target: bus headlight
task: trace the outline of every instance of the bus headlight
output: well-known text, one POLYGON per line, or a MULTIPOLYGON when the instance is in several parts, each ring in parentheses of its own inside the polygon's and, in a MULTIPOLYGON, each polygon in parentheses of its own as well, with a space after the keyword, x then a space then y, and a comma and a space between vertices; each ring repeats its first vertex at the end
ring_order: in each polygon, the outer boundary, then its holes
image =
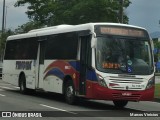
POLYGON ((155 83, 155 77, 151 77, 153 78, 149 78, 151 79, 149 80, 147 85, 146 88, 146 89, 150 89, 155 83))
POLYGON ((107 87, 106 83, 103 77, 99 75, 98 76, 97 74, 99 86, 100 85, 104 87, 107 87))

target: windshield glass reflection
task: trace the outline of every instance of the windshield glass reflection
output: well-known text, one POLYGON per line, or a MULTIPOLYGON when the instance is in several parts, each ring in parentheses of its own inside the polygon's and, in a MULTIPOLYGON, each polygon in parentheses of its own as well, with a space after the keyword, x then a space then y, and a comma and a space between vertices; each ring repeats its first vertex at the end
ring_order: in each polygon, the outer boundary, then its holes
POLYGON ((149 43, 147 40, 141 38, 137 39, 139 38, 128 37, 122 38, 114 36, 109 36, 111 37, 98 37, 97 40, 96 57, 96 61, 97 69, 103 72, 108 72, 121 74, 119 73, 126 73, 142 75, 147 75, 152 73, 153 71, 153 66, 152 62, 151 51, 149 43))

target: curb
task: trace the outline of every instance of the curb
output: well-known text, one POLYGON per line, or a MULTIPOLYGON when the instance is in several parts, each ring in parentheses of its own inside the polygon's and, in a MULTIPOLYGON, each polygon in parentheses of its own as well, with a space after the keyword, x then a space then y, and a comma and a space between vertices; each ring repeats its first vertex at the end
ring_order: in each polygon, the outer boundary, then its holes
POLYGON ((160 98, 154 98, 155 103, 156 102, 159 102, 160 104, 160 98))
POLYGON ((160 73, 155 73, 155 76, 160 76, 160 73))

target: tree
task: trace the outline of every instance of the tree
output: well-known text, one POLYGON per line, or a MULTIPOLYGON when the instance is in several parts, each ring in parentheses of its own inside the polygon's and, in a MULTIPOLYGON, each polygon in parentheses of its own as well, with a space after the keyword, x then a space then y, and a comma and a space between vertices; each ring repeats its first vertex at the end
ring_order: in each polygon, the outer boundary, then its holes
MULTIPOLYGON (((6 30, 4 33, 3 31, 3 35, 0 31, 1 35, 0 33, 0 57, 2 57, 3 55, 2 56, 3 52, 4 49, 5 45, 5 44, 7 37, 14 34, 14 32, 10 29, 6 30)), ((0 58, 0 59, 1 59, 2 58, 0 58)))
POLYGON ((28 11, 26 11, 26 13, 30 19, 36 21, 40 21, 44 23, 47 19, 48 21, 48 17, 49 17, 51 13, 50 11, 52 11, 50 8, 52 7, 53 9, 52 5, 52 1, 55 1, 53 0, 17 0, 16 4, 15 2, 15 7, 17 7, 22 6, 26 4, 30 5, 28 7, 28 11))
POLYGON ((157 50, 157 51, 158 52, 154 53, 154 58, 155 62, 158 62, 160 59, 160 51, 159 53, 160 49, 160 42, 157 41, 159 40, 153 40, 154 42, 154 48, 158 49, 157 50))
POLYGON ((31 21, 29 22, 28 22, 20 26, 19 25, 17 29, 15 29, 15 33, 17 34, 22 33, 26 33, 31 30, 36 29, 37 29, 44 26, 44 25, 41 24, 43 23, 31 21))
POLYGON ((156 41, 154 41, 154 47, 160 49, 160 42, 156 41))
MULTIPOLYGON (((122 7, 120 3, 121 0, 18 0, 15 5, 17 7, 27 4, 28 5, 28 10, 26 13, 31 20, 40 22, 41 24, 45 24, 49 26, 53 25, 62 24, 77 24, 91 22, 118 22, 118 17, 119 10, 123 7, 123 8, 127 8, 131 2, 128 0, 123 0, 124 2, 123 6, 122 7)), ((123 20, 124 18, 124 23, 128 23, 128 18, 124 13, 123 20)))

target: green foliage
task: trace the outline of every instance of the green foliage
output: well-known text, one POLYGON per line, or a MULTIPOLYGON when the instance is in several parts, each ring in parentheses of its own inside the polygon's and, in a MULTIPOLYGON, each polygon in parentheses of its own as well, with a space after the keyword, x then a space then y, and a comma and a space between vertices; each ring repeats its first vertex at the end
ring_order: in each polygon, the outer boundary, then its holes
POLYGON ((51 1, 53 0, 17 0, 16 4, 15 2, 15 7, 17 7, 22 6, 26 4, 30 5, 28 7, 28 11, 26 13, 30 19, 33 19, 35 21, 40 21, 44 22, 47 18, 49 15, 51 10, 50 9, 51 1))
POLYGON ((154 41, 154 47, 160 49, 160 42, 156 41, 154 41))
MULTIPOLYGON (((157 41, 159 40, 154 40, 154 48, 158 48, 156 49, 160 50, 160 42, 157 41)), ((155 55, 154 53, 154 61, 157 62, 160 60, 160 53, 156 53, 155 55)))
MULTIPOLYGON (((41 24, 45 24, 49 26, 53 25, 62 24, 77 24, 91 22, 118 22, 119 12, 120 8, 122 7, 120 3, 120 0, 18 0, 15 5, 17 7, 27 4, 28 5, 28 10, 26 13, 31 20, 41 22, 41 24)), ((127 8, 131 2, 128 0, 124 0, 123 8, 127 8)), ((124 17, 124 23, 128 23, 128 18, 125 14, 124 17)))
MULTIPOLYGON (((121 7, 122 7, 119 1, 119 0, 70 0, 17 0, 16 4, 15 2, 15 7, 17 7, 22 6, 26 4, 28 5, 28 9, 26 13, 31 20, 31 21, 18 27, 15 31, 15 33, 23 33, 27 32, 32 29, 35 29, 43 27, 45 25, 50 26, 62 24, 78 24, 90 22, 118 22, 118 14, 121 7)), ((124 0, 123 8, 127 8, 131 2, 128 0, 124 0)), ((124 21, 124 23, 128 23, 128 18, 125 14, 123 17, 124 21)))
POLYGON ((20 26, 16 29, 15 30, 16 35, 17 34, 22 33, 26 33, 31 30, 36 29, 37 29, 44 26, 45 25, 43 25, 39 22, 29 21, 31 22, 28 22, 20 26))
POLYGON ((155 98, 160 98, 160 84, 156 84, 155 87, 155 93, 154 94, 155 98))
POLYGON ((3 34, 0 34, 0 53, 2 53, 4 49, 5 45, 5 42, 8 36, 13 35, 15 33, 11 30, 10 29, 6 30, 3 34))
MULTIPOLYGON (((17 0, 16 4, 15 2, 15 7, 26 5, 28 6, 26 13, 31 21, 18 27, 14 32, 10 30, 8 30, 0 36, 0 42, 1 40, 0 47, 0 51, 3 51, 5 45, 5 41, 8 36, 14 34, 25 33, 33 29, 44 27, 45 25, 50 26, 62 24, 78 24, 92 22, 119 22, 118 20, 119 16, 119 12, 122 7, 126 8, 131 4, 130 0, 124 0, 123 7, 121 3, 119 2, 123 0, 17 0)), ((128 19, 127 15, 124 14, 123 19, 124 23, 128 23, 128 19)))

